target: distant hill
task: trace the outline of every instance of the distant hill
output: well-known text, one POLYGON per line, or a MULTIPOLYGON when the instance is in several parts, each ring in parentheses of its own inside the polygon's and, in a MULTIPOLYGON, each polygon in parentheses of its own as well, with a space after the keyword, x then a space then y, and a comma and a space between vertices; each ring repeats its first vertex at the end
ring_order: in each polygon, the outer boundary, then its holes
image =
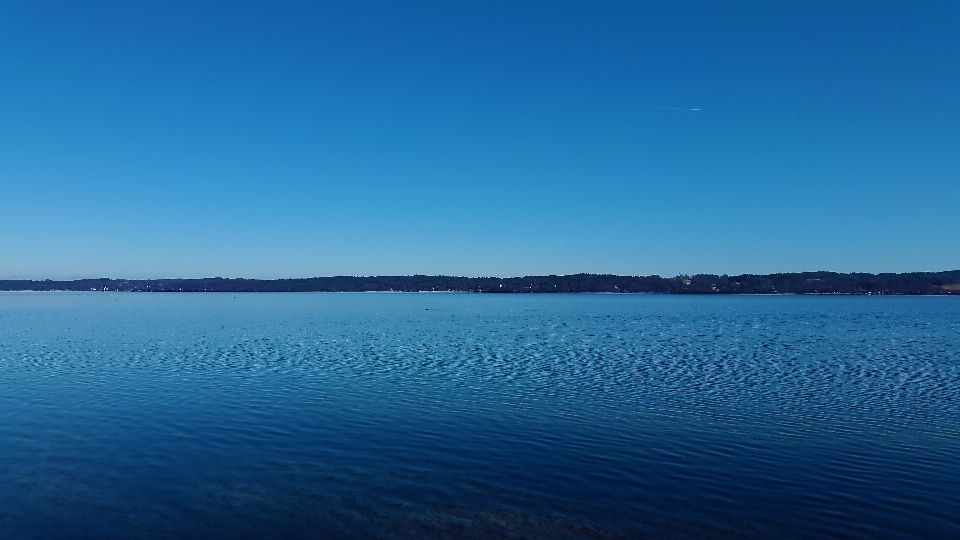
POLYGON ((925 272, 894 274, 811 272, 759 275, 747 274, 732 276, 703 274, 665 278, 658 276, 627 276, 588 274, 514 277, 510 278, 482 277, 475 278, 444 276, 379 276, 365 277, 343 276, 268 280, 215 278, 135 280, 101 278, 68 281, 36 280, 0 280, 0 291, 92 291, 197 292, 342 292, 397 291, 405 292, 448 291, 494 293, 651 293, 694 294, 873 294, 928 295, 960 294, 960 270, 941 272, 925 272))

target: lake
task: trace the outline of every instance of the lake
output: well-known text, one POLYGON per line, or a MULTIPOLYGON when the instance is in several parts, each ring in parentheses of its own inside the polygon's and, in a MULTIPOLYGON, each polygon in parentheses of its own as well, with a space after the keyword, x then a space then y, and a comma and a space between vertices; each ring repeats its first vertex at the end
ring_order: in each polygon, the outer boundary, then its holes
POLYGON ((367 293, 90 293, 0 293, 0 538, 18 538, 774 538, 960 538, 960 298, 863 297, 367 293))

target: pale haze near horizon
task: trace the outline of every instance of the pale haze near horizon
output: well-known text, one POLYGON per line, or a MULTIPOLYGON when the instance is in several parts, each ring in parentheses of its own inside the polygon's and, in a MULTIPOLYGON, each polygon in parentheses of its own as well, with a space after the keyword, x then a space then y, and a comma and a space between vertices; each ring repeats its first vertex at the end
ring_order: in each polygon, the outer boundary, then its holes
POLYGON ((233 277, 278 278, 329 275, 410 275, 507 276, 587 272, 644 275, 771 273, 817 270, 879 272, 936 271, 960 268, 960 90, 960 2, 883 3, 524 3, 14 2, 0 1, 0 279, 233 277))

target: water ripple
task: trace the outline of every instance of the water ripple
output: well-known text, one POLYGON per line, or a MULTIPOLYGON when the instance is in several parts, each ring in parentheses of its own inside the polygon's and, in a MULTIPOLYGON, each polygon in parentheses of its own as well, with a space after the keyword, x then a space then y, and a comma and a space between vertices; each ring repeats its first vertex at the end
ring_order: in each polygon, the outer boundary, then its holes
POLYGON ((595 538, 829 537, 850 538, 960 536, 960 305, 951 298, 697 297, 639 295, 209 294, 5 293, 0 298, 0 527, 18 538, 96 537, 595 538))

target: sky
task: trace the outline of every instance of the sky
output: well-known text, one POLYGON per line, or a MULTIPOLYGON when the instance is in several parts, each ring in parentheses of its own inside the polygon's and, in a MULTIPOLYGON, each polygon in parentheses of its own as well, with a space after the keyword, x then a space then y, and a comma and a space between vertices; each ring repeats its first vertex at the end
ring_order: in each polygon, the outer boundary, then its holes
POLYGON ((960 2, 424 2, 168 2, 164 1, 62 2, 0 0, 0 279, 231 277, 270 278, 333 275, 437 274, 475 276, 589 273, 645 275, 770 273, 819 270, 877 272, 934 271, 960 269, 960 2))

